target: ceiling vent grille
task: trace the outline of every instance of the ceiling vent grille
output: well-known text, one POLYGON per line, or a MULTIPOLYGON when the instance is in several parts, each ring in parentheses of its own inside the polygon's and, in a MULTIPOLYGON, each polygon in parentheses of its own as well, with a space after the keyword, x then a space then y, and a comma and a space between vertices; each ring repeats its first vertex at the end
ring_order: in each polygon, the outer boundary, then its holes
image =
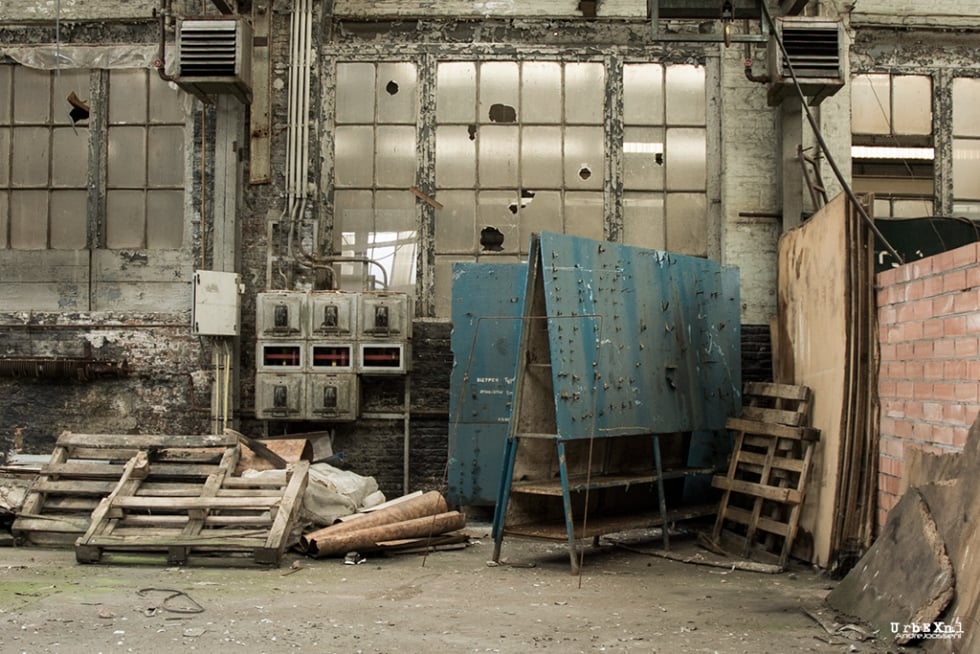
POLYGON ((251 102, 251 29, 247 22, 239 18, 196 18, 183 20, 178 23, 177 40, 177 84, 200 97, 215 94, 232 94, 245 104, 251 102))
POLYGON ((846 68, 846 55, 843 46, 843 28, 841 22, 819 18, 796 16, 777 18, 774 38, 781 38, 786 55, 775 41, 769 43, 771 84, 769 91, 769 105, 777 105, 786 97, 797 94, 793 88, 793 73, 795 73, 804 93, 814 105, 838 91, 844 84, 846 68))

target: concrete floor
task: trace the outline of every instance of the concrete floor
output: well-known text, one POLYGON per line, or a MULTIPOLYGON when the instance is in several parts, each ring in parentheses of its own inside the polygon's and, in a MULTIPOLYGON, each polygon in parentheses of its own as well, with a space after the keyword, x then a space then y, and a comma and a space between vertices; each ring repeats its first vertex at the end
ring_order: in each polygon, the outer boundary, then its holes
MULTIPOLYGON (((609 545, 588 549, 581 575, 571 574, 566 550, 560 544, 512 538, 503 541, 503 566, 488 565, 493 543, 480 528, 467 548, 421 555, 366 556, 364 564, 346 566, 341 559, 312 559, 289 553, 280 568, 240 567, 195 562, 184 568, 167 567, 165 562, 131 558, 107 564, 78 565, 71 550, 4 548, 0 572, 0 652, 140 652, 147 654, 182 652, 280 652, 296 650, 331 653, 458 652, 636 652, 677 653, 898 652, 880 642, 851 640, 854 631, 831 634, 804 610, 828 622, 835 618, 822 602, 834 582, 801 565, 775 575, 687 564, 609 545)), ((693 547, 675 539, 675 548, 693 547)), ((658 547, 653 541, 638 549, 658 547)))

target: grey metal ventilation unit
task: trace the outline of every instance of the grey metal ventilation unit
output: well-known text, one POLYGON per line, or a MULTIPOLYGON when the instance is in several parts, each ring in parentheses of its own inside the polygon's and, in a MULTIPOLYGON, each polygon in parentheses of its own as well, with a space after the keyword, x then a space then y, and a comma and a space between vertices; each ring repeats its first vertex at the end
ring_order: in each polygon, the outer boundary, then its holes
POLYGON ((847 68, 842 22, 823 18, 800 16, 785 16, 775 19, 776 29, 772 39, 781 38, 786 54, 773 39, 769 44, 770 63, 769 68, 771 82, 768 94, 768 102, 770 106, 778 105, 784 98, 796 95, 790 70, 790 63, 804 94, 812 105, 816 105, 824 99, 836 93, 844 85, 847 68))
POLYGON ((177 71, 176 80, 178 85, 200 97, 216 94, 232 94, 244 104, 251 103, 251 57, 252 37, 250 24, 240 18, 195 18, 179 20, 177 28, 177 71))

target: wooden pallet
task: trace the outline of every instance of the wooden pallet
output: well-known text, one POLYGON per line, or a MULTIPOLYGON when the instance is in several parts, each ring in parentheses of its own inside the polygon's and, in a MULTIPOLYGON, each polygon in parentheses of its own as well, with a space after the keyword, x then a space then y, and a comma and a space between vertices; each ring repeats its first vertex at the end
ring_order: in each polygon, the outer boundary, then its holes
POLYGON ((112 493, 124 472, 127 462, 144 451, 152 467, 141 484, 143 492, 153 492, 157 488, 173 491, 177 484, 201 485, 215 471, 228 450, 238 450, 238 439, 233 435, 150 435, 80 434, 65 432, 59 438, 48 462, 40 470, 11 529, 17 544, 48 546, 72 546, 89 528, 92 513, 102 499, 112 493))
POLYGON ((185 564, 191 555, 225 556, 250 555, 256 563, 278 564, 291 535, 290 530, 300 507, 307 482, 308 464, 304 462, 287 469, 252 479, 232 476, 241 454, 238 435, 94 435, 66 433, 59 437, 49 462, 42 467, 11 530, 19 544, 75 546, 78 562, 96 562, 107 552, 164 553, 172 564, 185 564))
POLYGON ((725 426, 734 433, 734 447, 727 475, 716 475, 711 483, 723 492, 714 528, 710 537, 710 546, 749 558, 764 558, 785 568, 796 535, 815 444, 819 437, 819 431, 807 427, 812 393, 808 387, 779 384, 747 383, 743 395, 742 416, 728 420, 725 426), (734 553, 731 545, 733 541, 738 544, 734 553))
POLYGON ((169 564, 186 564, 191 556, 249 556, 257 563, 278 565, 291 537, 291 530, 302 502, 308 478, 308 462, 293 463, 285 470, 252 478, 232 477, 231 472, 237 463, 237 448, 234 457, 225 457, 218 469, 198 488, 148 491, 142 485, 153 466, 142 456, 131 458, 112 493, 101 501, 93 513, 90 528, 75 542, 76 559, 81 563, 99 562, 105 553, 165 553, 169 564))

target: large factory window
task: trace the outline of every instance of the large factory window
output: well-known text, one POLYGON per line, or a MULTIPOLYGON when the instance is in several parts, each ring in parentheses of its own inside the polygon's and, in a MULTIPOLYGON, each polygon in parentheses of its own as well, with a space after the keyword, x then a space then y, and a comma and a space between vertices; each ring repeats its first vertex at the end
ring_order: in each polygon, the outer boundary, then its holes
POLYGON ((20 66, 2 65, 0 69, 0 247, 25 250, 54 249, 82 249, 87 247, 88 130, 76 123, 85 124, 89 115, 81 108, 70 114, 75 108, 66 100, 72 92, 87 96, 89 85, 89 71, 64 71, 59 74, 20 66))
POLYGON ((952 89, 953 111, 952 147, 953 210, 956 215, 965 216, 975 220, 980 219, 980 122, 976 117, 977 108, 980 104, 980 78, 954 78, 952 89))
POLYGON ((184 118, 178 94, 156 75, 147 70, 114 70, 109 73, 105 247, 112 249, 178 249, 183 243, 184 118))
POLYGON ((365 288, 414 292, 417 247, 416 198, 408 190, 416 185, 417 72, 413 63, 338 63, 337 68, 335 151, 335 250, 350 259, 361 258, 364 262, 346 262, 339 265, 340 287, 359 290, 365 288))
POLYGON ((147 70, 110 70, 107 89, 97 101, 90 97, 92 74, 89 70, 39 70, 22 66, 0 65, 0 248, 23 250, 75 250, 91 248, 180 249, 184 236, 183 174, 184 117, 177 92, 147 70), (107 106, 107 129, 97 129, 94 114, 107 106), (104 163, 106 171, 105 180, 97 173, 104 163), (101 197, 104 192, 106 210, 101 210, 101 197))
POLYGON ((879 218, 902 218, 928 216, 934 214, 934 163, 935 155, 933 137, 932 80, 929 76, 916 75, 862 74, 852 78, 851 93, 852 166, 854 191, 875 194, 874 215, 879 218))
POLYGON ((644 63, 624 65, 623 82, 624 241, 630 245, 662 249, 700 256, 707 254, 705 69, 697 66, 644 63))

